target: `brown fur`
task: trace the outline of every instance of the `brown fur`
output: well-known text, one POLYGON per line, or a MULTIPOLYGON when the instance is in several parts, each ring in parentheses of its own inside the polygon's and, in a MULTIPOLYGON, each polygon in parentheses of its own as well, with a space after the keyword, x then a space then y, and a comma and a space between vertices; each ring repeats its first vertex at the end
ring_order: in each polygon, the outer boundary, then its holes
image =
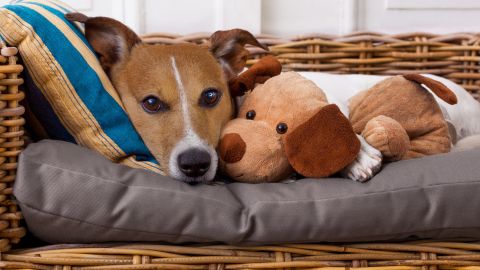
MULTIPOLYGON (((350 120, 356 133, 362 133, 366 135, 367 142, 381 151, 388 160, 406 159, 447 152, 451 149, 451 141, 448 126, 439 107, 432 94, 425 89, 420 84, 408 80, 403 76, 395 76, 380 82, 371 88, 361 93, 350 100, 350 120), (393 141, 398 141, 397 147, 404 145, 405 149, 393 149, 386 145, 393 141), (400 125, 405 132, 393 132, 391 127, 400 125), (390 119, 388 125, 384 120, 379 121, 378 116, 384 116, 390 119), (409 142, 405 142, 404 133, 408 134, 409 142), (392 124, 393 119, 398 124, 392 124)), ((448 91, 443 96, 457 97, 445 86, 442 91, 448 91)), ((428 83, 431 88, 438 89, 432 83, 428 83)), ((428 81, 424 76, 423 82, 428 81)), ((448 98, 453 101, 453 98, 448 98)))
POLYGON ((360 149, 360 142, 353 131, 350 123, 335 104, 330 104, 323 107, 309 119, 286 136, 284 137, 285 155, 294 169, 299 173, 307 177, 327 177, 341 170, 353 161, 356 157, 360 149), (325 155, 321 155, 318 153, 329 153, 325 155))
POLYGON ((246 149, 246 145, 240 135, 236 133, 229 133, 224 136, 218 150, 220 154, 221 159, 228 163, 234 163, 240 161, 245 153, 246 149))
POLYGON ((102 67, 108 75, 111 75, 111 71, 112 67, 120 62, 125 55, 137 44, 141 43, 140 38, 132 31, 128 27, 117 21, 106 17, 96 17, 92 18, 80 13, 71 13, 64 16, 69 20, 81 22, 85 24, 85 36, 98 55, 102 67))
POLYGON ((229 85, 230 91, 233 96, 243 96, 247 90, 250 90, 254 88, 257 83, 263 83, 270 78, 277 75, 281 74, 282 67, 279 61, 274 57, 269 55, 262 58, 255 64, 236 78, 230 80, 229 85))
POLYGON ((404 128, 402 127, 400 123, 393 119, 384 115, 380 115, 368 121, 361 135, 365 138, 367 142, 375 142, 375 148, 381 152, 384 159, 391 161, 401 160, 410 146, 410 139, 404 128))
POLYGON ((228 79, 237 75, 245 66, 248 53, 244 48, 247 43, 267 49, 245 30, 238 29, 217 32, 212 35, 209 46, 200 46, 191 44, 169 45, 151 45, 143 44, 138 36, 126 26, 115 20, 103 17, 90 18, 82 14, 66 14, 67 19, 85 23, 85 36, 99 57, 100 62, 118 92, 127 113, 136 129, 165 172, 169 173, 169 161, 172 150, 177 143, 185 134, 185 129, 178 86, 173 69, 171 59, 174 57, 186 94, 192 127, 199 138, 213 148, 217 147, 221 129, 233 115, 234 105, 228 89, 228 79), (212 107, 200 106, 199 101, 202 91, 212 87, 222 93, 219 103, 212 107), (163 103, 168 104, 169 110, 155 113, 147 113, 142 107, 142 101, 149 96, 158 97, 163 103))
POLYGON ((449 104, 452 105, 456 104, 458 101, 456 95, 448 88, 440 82, 431 79, 427 77, 423 76, 419 74, 409 74, 402 76, 407 80, 416 82, 420 84, 424 84, 425 85, 440 98, 449 104))
POLYGON ((218 142, 221 128, 233 116, 233 107, 222 69, 206 48, 190 44, 172 46, 162 45, 139 45, 133 48, 130 56, 126 59, 126 63, 115 68, 112 73, 112 80, 121 98, 127 112, 135 127, 153 154, 161 164, 167 164, 170 153, 178 140, 183 136, 184 124, 179 94, 175 78, 170 61, 171 56, 175 57, 180 74, 182 78, 188 99, 190 116, 193 127, 197 134, 215 148, 218 142), (148 114, 139 105, 144 97, 154 94, 170 106, 171 110, 162 113, 148 114), (218 105, 212 108, 205 108, 198 106, 198 100, 202 91, 208 87, 214 87, 222 91, 223 95, 218 105))
POLYGON ((335 110, 336 105, 328 105, 325 94, 312 82, 293 72, 287 72, 270 79, 262 85, 258 85, 253 91, 246 94, 245 100, 241 107, 237 118, 229 122, 224 128, 219 146, 222 152, 226 152, 231 143, 223 139, 237 133, 246 144, 245 152, 240 160, 232 163, 227 160, 220 160, 221 168, 235 180, 245 182, 273 182, 288 177, 295 169, 309 176, 321 172, 339 170, 348 164, 345 159, 355 158, 356 153, 334 160, 317 159, 315 150, 332 150, 325 144, 331 139, 339 143, 342 138, 333 138, 335 134, 326 130, 324 124, 334 122, 335 130, 346 135, 345 147, 341 147, 343 154, 358 151, 359 143, 347 120, 340 112, 335 110), (276 125, 281 122, 287 124, 288 128, 287 133, 281 134, 276 132, 276 125), (249 110, 253 110, 257 113, 253 120, 244 119, 249 110), (327 110, 321 110, 325 105, 327 110))
POLYGON ((210 38, 210 46, 212 53, 217 57, 230 64, 226 70, 227 79, 229 80, 233 78, 245 68, 245 63, 249 54, 248 51, 243 47, 247 44, 262 48, 268 51, 267 47, 259 43, 251 33, 241 29, 234 29, 226 31, 215 31, 210 38))
MULTIPOLYGON (((227 123, 222 133, 222 138, 227 138, 233 134, 240 136, 246 147, 241 159, 232 163, 227 160, 221 161, 223 171, 237 181, 248 182, 271 182, 281 180, 291 174, 294 170, 308 177, 321 177, 333 174, 352 162, 359 152, 360 145, 355 133, 362 134, 366 141, 381 152, 385 159, 390 161, 448 152, 451 145, 448 128, 439 106, 432 95, 417 82, 427 85, 435 93, 439 93, 446 99, 453 102, 457 98, 450 90, 441 84, 432 82, 431 79, 415 77, 413 82, 402 76, 393 77, 382 81, 373 87, 351 98, 350 103, 350 122, 343 116, 336 105, 328 104, 324 93, 312 82, 293 72, 287 72, 268 80, 265 84, 257 86, 251 93, 247 93, 244 103, 241 107, 237 118, 227 123), (280 122, 286 123, 289 128, 285 134, 275 133, 275 125, 280 122), (244 119, 249 110, 255 110, 256 116, 254 120, 244 119)), ((232 144, 222 139, 219 145, 223 152, 228 152, 232 144)))

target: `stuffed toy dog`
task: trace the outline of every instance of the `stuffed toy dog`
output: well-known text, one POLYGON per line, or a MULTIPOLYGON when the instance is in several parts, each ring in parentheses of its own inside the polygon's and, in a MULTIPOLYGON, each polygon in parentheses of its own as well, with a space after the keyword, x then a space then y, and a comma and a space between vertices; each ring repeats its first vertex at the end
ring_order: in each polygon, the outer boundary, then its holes
MULTIPOLYGON (((296 172, 307 177, 326 177, 336 173, 347 167, 356 159, 361 147, 361 139, 379 150, 385 161, 392 161, 448 152, 451 146, 451 141, 448 126, 439 107, 432 94, 420 85, 425 85, 436 95, 450 104, 456 104, 456 95, 441 83, 420 75, 410 75, 390 77, 351 98, 349 105, 349 118, 345 116, 335 104, 330 104, 322 90, 313 82, 294 72, 287 72, 274 77, 255 87, 253 91, 246 93, 244 103, 240 106, 237 118, 227 123, 221 135, 221 140, 218 148, 220 159, 220 168, 234 180, 244 182, 272 182, 284 179, 296 172)), ((242 80, 242 74, 237 80, 242 80)), ((245 91, 245 86, 240 91, 245 91)))

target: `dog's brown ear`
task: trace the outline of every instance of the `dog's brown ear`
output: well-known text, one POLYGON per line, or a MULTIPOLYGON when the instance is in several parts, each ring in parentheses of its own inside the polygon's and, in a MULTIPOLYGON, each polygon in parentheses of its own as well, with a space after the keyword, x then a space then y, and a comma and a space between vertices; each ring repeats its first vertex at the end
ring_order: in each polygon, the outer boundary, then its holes
POLYGON ((124 59, 135 45, 141 43, 141 39, 129 28, 117 20, 105 17, 89 17, 80 13, 70 13, 65 15, 67 20, 80 22, 85 24, 85 34, 86 38, 97 54, 103 68, 110 77, 111 68, 124 59))
POLYGON ((283 138, 286 155, 292 167, 299 173, 307 177, 327 177, 339 171, 352 162, 356 157, 360 149, 360 143, 349 121, 341 112, 335 104, 330 104, 323 107, 312 117, 283 138))
POLYGON ((268 51, 268 48, 260 43, 250 32, 240 29, 231 29, 233 30, 217 31, 211 35, 209 42, 210 42, 210 50, 220 63, 225 72, 228 81, 241 72, 246 65, 246 63, 249 53, 244 47, 247 43, 248 44, 261 48, 268 51))

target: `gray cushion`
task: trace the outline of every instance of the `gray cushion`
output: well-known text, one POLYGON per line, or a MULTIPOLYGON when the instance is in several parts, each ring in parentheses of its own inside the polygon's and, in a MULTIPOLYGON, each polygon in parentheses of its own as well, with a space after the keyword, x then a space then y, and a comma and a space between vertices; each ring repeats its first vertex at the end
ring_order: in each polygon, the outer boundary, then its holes
POLYGON ((30 145, 21 156, 14 192, 23 211, 29 230, 38 237, 49 242, 69 242, 84 243, 114 241, 132 241, 205 242, 219 241, 233 244, 242 242, 252 244, 296 242, 343 242, 405 239, 410 237, 427 238, 480 238, 480 165, 480 150, 464 151, 389 164, 372 180, 363 184, 340 178, 320 179, 305 179, 290 183, 263 184, 189 185, 146 171, 112 163, 94 152, 69 143, 52 141, 43 141, 30 145))

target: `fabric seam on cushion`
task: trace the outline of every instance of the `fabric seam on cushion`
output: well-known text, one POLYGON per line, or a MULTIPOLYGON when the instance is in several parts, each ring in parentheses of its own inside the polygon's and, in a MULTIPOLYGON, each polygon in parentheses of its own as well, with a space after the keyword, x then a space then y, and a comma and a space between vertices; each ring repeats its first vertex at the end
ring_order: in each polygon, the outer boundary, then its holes
POLYGON ((418 187, 409 187, 392 190, 367 193, 364 193, 360 195, 343 196, 339 197, 333 197, 325 198, 314 200, 292 200, 276 201, 272 200, 268 201, 259 201, 255 202, 252 206, 256 204, 265 203, 275 203, 280 202, 284 203, 303 202, 312 202, 332 200, 339 199, 345 199, 356 198, 366 196, 385 194, 400 192, 418 189, 418 190, 427 188, 444 186, 448 186, 460 184, 479 184, 480 180, 476 179, 475 181, 467 181, 451 183, 441 183, 418 187))
MULTIPOLYGON (((26 162, 36 163, 35 164, 43 165, 63 171, 67 171, 76 174, 102 180, 111 183, 116 184, 121 186, 137 188, 151 189, 168 192, 177 193, 190 196, 191 197, 196 195, 185 192, 177 190, 169 190, 164 188, 158 187, 154 187, 138 185, 129 185, 122 183, 113 181, 114 180, 103 177, 93 175, 86 173, 73 170, 66 168, 59 167, 48 163, 43 163, 35 161, 30 159, 26 162)), ((208 201, 218 202, 224 205, 234 209, 239 210, 243 213, 243 207, 236 206, 224 203, 223 201, 205 197, 198 196, 194 198, 199 198, 208 201)), ((27 155, 23 154, 24 160, 27 155)), ((125 166, 120 164, 116 164, 120 166, 125 166)), ((131 169, 130 167, 126 167, 127 169, 131 169)), ((172 181, 178 181, 173 179, 172 179, 172 181)))
MULTIPOLYGON (((73 218, 63 216, 45 211, 35 208, 28 204, 22 203, 29 208, 35 211, 49 215, 63 218, 81 223, 83 223, 98 227, 116 230, 122 231, 137 232, 159 235, 175 236, 180 237, 184 236, 194 238, 205 240, 208 242, 214 242, 220 240, 213 240, 209 238, 206 238, 198 236, 194 236, 187 234, 176 234, 160 233, 138 230, 122 228, 115 227, 111 227, 104 225, 94 223, 75 219, 73 218)), ((477 226, 473 227, 456 227, 440 228, 425 230, 412 231, 395 233, 394 235, 422 233, 441 230, 461 229, 477 229, 480 227, 477 226)), ((367 235, 356 237, 359 238, 379 237, 386 236, 390 236, 393 234, 378 234, 374 235, 367 235)), ((238 243, 257 243, 264 244, 267 242, 265 241, 246 240, 248 241, 243 241, 238 243)), ((308 242, 308 239, 297 240, 303 242, 308 242)), ((311 240, 311 242, 318 242, 318 240, 311 240)), ((228 240, 223 242, 229 242, 228 240)))
MULTIPOLYGON (((361 195, 357 195, 344 197, 335 197, 327 198, 316 200, 300 200, 296 201, 292 200, 284 201, 259 201, 247 206, 249 209, 247 210, 254 212, 253 209, 258 208, 260 204, 264 204, 279 203, 277 204, 288 203, 286 204, 301 202, 311 202, 334 201, 339 199, 341 200, 346 199, 357 198, 365 196, 372 196, 391 193, 404 192, 415 189, 417 188, 403 188, 401 189, 388 191, 386 192, 378 192, 366 193, 361 195)), ((468 184, 479 184, 480 180, 476 180, 478 181, 468 182, 445 183, 426 186, 425 188, 436 188, 445 186, 449 186, 459 184, 463 185, 468 184)), ((405 234, 409 234, 421 232, 428 232, 432 231, 446 229, 444 228, 436 229, 422 230, 418 231, 410 232, 412 231, 395 233, 395 235, 405 234)), ((363 237, 377 237, 388 236, 392 234, 378 234, 376 235, 372 235, 360 236, 363 237)), ((448 227, 448 229, 457 229, 474 228, 478 229, 480 226, 474 227, 448 227)))
POLYGON ((196 238, 204 240, 209 240, 209 238, 199 237, 201 236, 195 236, 184 234, 173 234, 163 233, 153 232, 141 230, 122 228, 108 226, 90 222, 89 221, 81 220, 69 217, 64 216, 46 211, 39 209, 36 208, 27 203, 20 203, 35 211, 57 217, 59 217, 74 221, 104 228, 109 229, 111 229, 123 231, 136 232, 153 234, 158 235, 177 236, 185 236, 193 238, 196 238))

